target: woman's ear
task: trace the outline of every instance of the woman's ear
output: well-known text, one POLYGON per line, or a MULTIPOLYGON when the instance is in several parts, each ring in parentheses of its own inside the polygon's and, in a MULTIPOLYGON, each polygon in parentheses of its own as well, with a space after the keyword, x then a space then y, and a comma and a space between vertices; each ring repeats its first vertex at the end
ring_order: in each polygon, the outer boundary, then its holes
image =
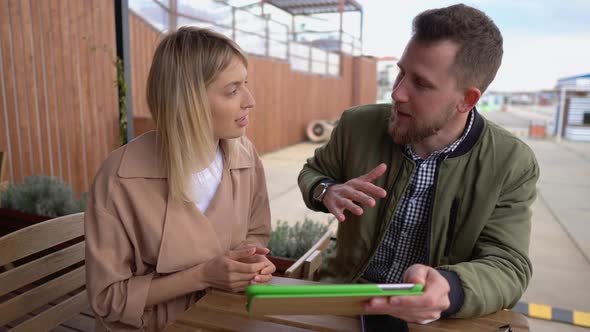
POLYGON ((479 100, 481 96, 481 91, 477 88, 473 86, 472 86, 468 88, 467 88, 464 93, 462 102, 458 105, 459 112, 466 113, 464 112, 469 112, 475 106, 479 100))

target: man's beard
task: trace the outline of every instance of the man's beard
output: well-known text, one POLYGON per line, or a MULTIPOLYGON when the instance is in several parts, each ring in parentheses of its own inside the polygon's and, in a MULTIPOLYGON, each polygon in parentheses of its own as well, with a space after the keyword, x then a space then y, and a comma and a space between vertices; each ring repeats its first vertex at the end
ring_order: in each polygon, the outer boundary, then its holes
POLYGON ((415 118, 412 116, 409 126, 400 129, 397 125, 397 118, 398 116, 396 110, 400 110, 400 106, 397 102, 392 102, 392 106, 388 129, 390 135, 396 144, 410 144, 419 142, 435 134, 447 124, 453 115, 454 105, 450 105, 442 112, 436 115, 436 117, 427 123, 417 123, 415 118))

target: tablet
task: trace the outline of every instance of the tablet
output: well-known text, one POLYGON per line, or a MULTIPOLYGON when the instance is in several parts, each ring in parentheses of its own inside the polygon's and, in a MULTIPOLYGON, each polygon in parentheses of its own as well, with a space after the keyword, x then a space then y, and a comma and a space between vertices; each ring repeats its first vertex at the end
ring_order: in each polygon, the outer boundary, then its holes
POLYGON ((384 296, 421 295, 423 286, 419 284, 332 284, 330 285, 254 285, 246 287, 247 303, 247 309, 250 314, 257 315, 344 315, 379 314, 372 312, 368 312, 363 309, 363 302, 373 297, 384 296))

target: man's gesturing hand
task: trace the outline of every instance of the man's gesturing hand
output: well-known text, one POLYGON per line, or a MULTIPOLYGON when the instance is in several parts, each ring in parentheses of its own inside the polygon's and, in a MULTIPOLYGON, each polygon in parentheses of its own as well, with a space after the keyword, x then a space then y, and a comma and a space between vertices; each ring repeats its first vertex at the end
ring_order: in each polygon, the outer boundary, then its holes
POLYGON ((344 210, 348 210, 354 214, 359 216, 363 214, 363 210, 362 206, 372 207, 376 205, 375 198, 384 198, 387 194, 385 190, 375 185, 371 182, 383 175, 387 169, 386 165, 382 163, 366 174, 350 180, 343 184, 337 184, 330 186, 326 195, 323 201, 324 206, 341 222, 345 220, 344 210), (361 206, 357 205, 358 202, 361 206))

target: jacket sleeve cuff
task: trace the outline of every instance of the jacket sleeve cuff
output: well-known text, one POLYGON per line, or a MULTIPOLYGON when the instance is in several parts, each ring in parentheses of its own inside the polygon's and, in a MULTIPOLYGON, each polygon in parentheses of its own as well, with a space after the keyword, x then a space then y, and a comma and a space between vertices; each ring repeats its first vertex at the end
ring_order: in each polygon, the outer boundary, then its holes
POLYGON ((438 269, 437 271, 446 279, 450 286, 450 290, 449 295, 450 306, 446 310, 441 313, 441 317, 443 318, 452 316, 460 310, 463 304, 464 300, 464 292, 462 286, 461 280, 456 272, 446 270, 438 269))
POLYGON ((152 274, 131 277, 128 281, 127 288, 127 301, 121 317, 121 322, 132 326, 143 327, 146 322, 143 321, 143 315, 146 308, 145 308, 150 285, 154 275, 152 274))
POLYGON ((314 184, 313 184, 308 194, 308 198, 312 205, 315 211, 320 211, 325 213, 329 213, 328 209, 321 203, 316 201, 313 197, 313 194, 317 186, 322 183, 335 183, 337 182, 332 179, 328 178, 323 178, 314 184))

